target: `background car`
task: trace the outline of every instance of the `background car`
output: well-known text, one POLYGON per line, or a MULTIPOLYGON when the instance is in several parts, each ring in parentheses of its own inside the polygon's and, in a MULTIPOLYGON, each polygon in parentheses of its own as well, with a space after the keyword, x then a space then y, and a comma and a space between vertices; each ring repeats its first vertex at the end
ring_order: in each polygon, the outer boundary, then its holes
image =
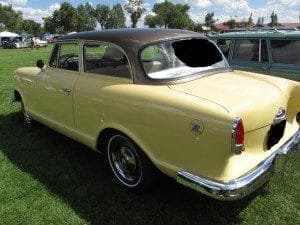
POLYGON ((212 39, 216 41, 219 47, 227 58, 233 69, 255 72, 291 79, 296 81, 300 81, 300 31, 289 31, 283 30, 279 31, 275 30, 271 31, 259 31, 239 32, 220 34, 213 36, 212 39))
POLYGON ((42 47, 46 47, 48 44, 48 42, 44 40, 39 39, 35 39, 34 42, 36 46, 42 47))
POLYGON ((1 44, 3 48, 8 49, 16 48, 16 45, 14 40, 7 40, 0 42, 3 44, 1 44))

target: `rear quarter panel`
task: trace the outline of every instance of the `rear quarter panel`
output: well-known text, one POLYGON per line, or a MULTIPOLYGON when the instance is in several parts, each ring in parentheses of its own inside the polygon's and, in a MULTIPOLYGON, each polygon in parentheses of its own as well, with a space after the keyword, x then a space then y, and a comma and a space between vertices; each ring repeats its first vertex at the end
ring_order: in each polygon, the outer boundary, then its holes
POLYGON ((74 103, 75 126, 78 130, 77 139, 95 149, 96 149, 97 138, 101 130, 108 128, 115 128, 126 134, 138 144, 160 170, 170 176, 175 177, 176 173, 183 169, 200 175, 212 177, 216 179, 220 178, 226 162, 231 155, 230 146, 231 129, 233 118, 221 107, 211 102, 171 90, 168 86, 157 86, 132 84, 129 80, 114 78, 99 75, 85 74, 79 77, 75 90, 74 103), (195 135, 191 130, 191 123, 196 120, 202 126, 203 130, 200 135, 195 135))

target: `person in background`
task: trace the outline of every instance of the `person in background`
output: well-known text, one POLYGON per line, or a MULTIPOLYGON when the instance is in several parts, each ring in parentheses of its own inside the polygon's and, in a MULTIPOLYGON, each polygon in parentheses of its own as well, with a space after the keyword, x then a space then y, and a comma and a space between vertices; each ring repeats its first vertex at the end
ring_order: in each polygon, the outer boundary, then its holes
POLYGON ((31 44, 31 50, 35 49, 34 48, 34 41, 32 36, 30 40, 31 44))

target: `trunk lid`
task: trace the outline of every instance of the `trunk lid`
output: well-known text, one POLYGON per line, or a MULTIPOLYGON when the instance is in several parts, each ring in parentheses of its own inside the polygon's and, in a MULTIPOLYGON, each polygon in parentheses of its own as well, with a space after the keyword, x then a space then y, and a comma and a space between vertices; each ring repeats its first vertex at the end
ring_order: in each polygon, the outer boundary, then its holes
POLYGON ((280 106, 286 106, 287 99, 283 94, 281 89, 274 84, 258 77, 245 76, 236 72, 225 72, 212 75, 184 83, 171 85, 169 87, 173 90, 208 100, 223 107, 230 113, 243 119, 245 131, 251 131, 269 125, 273 122, 274 117, 280 106))

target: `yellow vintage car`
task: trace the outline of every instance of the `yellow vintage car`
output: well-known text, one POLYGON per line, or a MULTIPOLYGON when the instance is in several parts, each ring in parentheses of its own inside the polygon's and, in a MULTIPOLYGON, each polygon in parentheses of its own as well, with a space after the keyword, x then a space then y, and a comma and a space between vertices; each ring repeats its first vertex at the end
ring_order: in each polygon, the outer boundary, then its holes
POLYGON ((47 66, 39 59, 37 67, 21 68, 12 73, 15 80, 14 101, 20 101, 26 123, 37 121, 97 151, 104 153, 116 180, 127 188, 137 191, 150 190, 156 183, 160 172, 175 179, 180 183, 216 199, 227 200, 240 199, 254 191, 268 181, 284 156, 291 152, 299 142, 300 104, 300 86, 299 82, 252 73, 232 70, 221 52, 214 43, 201 34, 189 31, 161 29, 125 29, 121 30, 91 31, 64 36, 55 43, 47 66))

